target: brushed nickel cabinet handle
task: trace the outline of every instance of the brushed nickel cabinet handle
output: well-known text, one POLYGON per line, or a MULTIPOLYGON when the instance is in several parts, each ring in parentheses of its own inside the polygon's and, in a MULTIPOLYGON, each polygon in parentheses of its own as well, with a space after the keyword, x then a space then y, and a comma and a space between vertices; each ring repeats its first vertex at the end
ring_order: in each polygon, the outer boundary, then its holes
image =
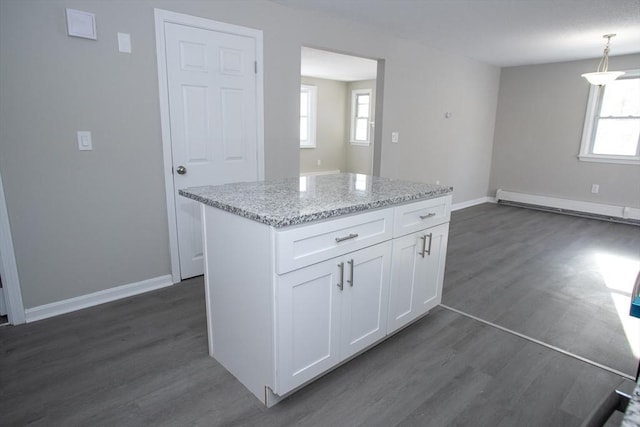
POLYGON ((422 250, 419 252, 417 253, 423 258, 425 257, 426 249, 426 235, 424 235, 419 237, 422 241, 422 250))
POLYGON ((338 287, 341 291, 343 290, 344 274, 344 262, 340 262, 340 263, 336 265, 338 266, 340 270, 339 281, 337 285, 338 287))
MULTIPOLYGON (((429 238, 429 242, 428 247, 426 251, 427 256, 428 255, 431 255, 431 251, 432 241, 433 236, 432 233, 430 233, 427 235, 429 238)), ((426 241, 426 238, 425 239, 426 241)))
POLYGON ((432 213, 429 213, 425 215, 421 215, 419 216, 422 220, 433 217, 434 216, 436 216, 436 213, 430 212, 432 213))
POLYGON ((343 237, 336 237, 335 240, 338 243, 358 237, 358 234, 356 233, 352 233, 347 236, 343 237))
POLYGON ((350 280, 347 280, 347 281, 350 285, 352 288, 354 285, 354 260, 352 259, 348 261, 348 265, 349 263, 351 268, 350 273, 350 280))

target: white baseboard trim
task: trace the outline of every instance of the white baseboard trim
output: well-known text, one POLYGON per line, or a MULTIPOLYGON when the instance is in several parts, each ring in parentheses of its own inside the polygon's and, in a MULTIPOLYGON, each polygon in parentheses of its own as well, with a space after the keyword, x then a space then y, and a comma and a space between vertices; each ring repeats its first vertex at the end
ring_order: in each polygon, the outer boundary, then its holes
POLYGON ((481 198, 480 198, 454 204, 453 203, 450 210, 454 211, 489 202, 495 202, 495 199, 491 197, 483 197, 481 198))
POLYGON ((565 199, 514 192, 498 189, 496 193, 496 201, 500 200, 565 210, 570 211, 599 215, 607 217, 636 220, 640 220, 640 208, 636 208, 603 204, 565 199))
POLYGON ((27 323, 36 321, 67 313, 124 298, 173 285, 172 275, 165 275, 133 283, 123 285, 89 294, 26 309, 25 314, 27 323))
POLYGON ((319 171, 301 172, 300 175, 303 176, 307 175, 308 176, 315 176, 324 175, 337 174, 341 172, 339 169, 337 170, 331 170, 319 171))

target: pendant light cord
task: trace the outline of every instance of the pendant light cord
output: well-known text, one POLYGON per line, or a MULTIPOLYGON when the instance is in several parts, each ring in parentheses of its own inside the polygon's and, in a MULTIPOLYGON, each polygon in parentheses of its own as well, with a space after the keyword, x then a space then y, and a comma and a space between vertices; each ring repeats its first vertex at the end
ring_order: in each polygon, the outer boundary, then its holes
POLYGON ((597 72, 607 72, 608 70, 609 55, 610 43, 610 39, 616 35, 614 34, 609 34, 602 37, 607 38, 607 42, 605 47, 604 49, 603 56, 597 69, 597 72))

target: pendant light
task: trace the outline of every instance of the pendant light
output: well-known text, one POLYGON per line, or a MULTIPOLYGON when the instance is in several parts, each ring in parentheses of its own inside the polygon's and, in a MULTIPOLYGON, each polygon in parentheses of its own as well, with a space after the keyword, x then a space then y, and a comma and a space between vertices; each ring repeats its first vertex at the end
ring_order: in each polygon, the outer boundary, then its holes
POLYGON ((616 34, 607 34, 602 37, 607 39, 606 45, 603 54, 603 56, 599 64, 596 72, 582 74, 582 77, 586 78, 591 85, 605 85, 613 81, 625 73, 624 72, 618 71, 608 71, 609 47, 611 38, 616 36, 616 34))

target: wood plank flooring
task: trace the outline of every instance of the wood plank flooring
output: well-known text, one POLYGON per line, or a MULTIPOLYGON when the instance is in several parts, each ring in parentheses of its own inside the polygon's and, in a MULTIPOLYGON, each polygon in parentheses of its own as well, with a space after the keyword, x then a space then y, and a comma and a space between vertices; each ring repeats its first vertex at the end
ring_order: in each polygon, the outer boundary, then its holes
MULTIPOLYGON (((269 410, 265 408, 207 353, 203 279, 197 278, 172 287, 30 324, 0 329, 0 424, 10 426, 147 426, 458 426, 578 426, 596 403, 622 381, 619 376, 438 306, 427 316, 366 353, 326 375, 269 410)), ((454 241, 468 232, 459 227, 468 217, 455 212, 452 224, 453 249, 473 255, 474 245, 466 250, 454 241)), ((448 280, 447 299, 455 289, 448 280)), ((451 276, 463 277, 465 273, 454 269, 451 276)))
POLYGON ((453 212, 443 296, 443 304, 594 361, 635 377, 638 360, 631 347, 633 341, 636 353, 640 353, 640 319, 629 316, 630 295, 636 275, 640 269, 640 227, 493 204, 485 204, 453 212))

